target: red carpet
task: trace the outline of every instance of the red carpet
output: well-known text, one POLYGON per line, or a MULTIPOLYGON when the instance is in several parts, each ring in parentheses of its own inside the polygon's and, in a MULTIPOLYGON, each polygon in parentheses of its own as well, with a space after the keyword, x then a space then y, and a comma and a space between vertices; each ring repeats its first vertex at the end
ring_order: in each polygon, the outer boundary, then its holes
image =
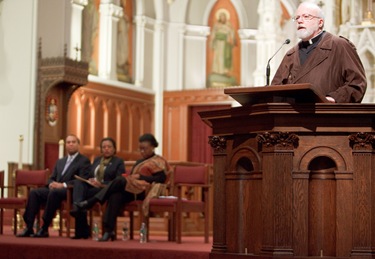
POLYGON ((10 230, 5 229, 4 234, 0 236, 0 258, 5 259, 16 259, 20 258, 31 259, 41 259, 45 258, 52 259, 68 258, 71 259, 82 258, 86 259, 97 258, 130 258, 135 259, 139 258, 162 259, 208 259, 212 244, 212 242, 206 245, 203 241, 203 237, 182 237, 182 244, 177 244, 174 242, 168 242, 166 236, 150 236, 150 242, 142 244, 137 240, 122 241, 120 235, 118 240, 111 242, 99 242, 91 240, 75 240, 65 237, 58 237, 56 231, 50 230, 50 238, 16 238, 10 230))

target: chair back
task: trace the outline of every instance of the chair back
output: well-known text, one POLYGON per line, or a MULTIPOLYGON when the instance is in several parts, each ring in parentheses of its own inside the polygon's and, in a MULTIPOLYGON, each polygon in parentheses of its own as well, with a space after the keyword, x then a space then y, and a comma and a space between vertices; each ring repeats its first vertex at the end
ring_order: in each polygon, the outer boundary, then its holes
POLYGON ((4 170, 0 171, 0 185, 1 195, 0 197, 3 198, 4 196, 4 170))
POLYGON ((174 184, 180 184, 182 183, 187 184, 208 184, 208 166, 206 165, 189 166, 183 165, 176 165, 173 174, 174 184))
POLYGON ((46 185, 48 176, 49 176, 49 171, 48 169, 40 170, 19 170, 17 169, 15 173, 15 177, 16 177, 15 181, 15 185, 16 187, 21 186, 26 186, 26 185, 30 186, 32 185, 37 187, 46 185))

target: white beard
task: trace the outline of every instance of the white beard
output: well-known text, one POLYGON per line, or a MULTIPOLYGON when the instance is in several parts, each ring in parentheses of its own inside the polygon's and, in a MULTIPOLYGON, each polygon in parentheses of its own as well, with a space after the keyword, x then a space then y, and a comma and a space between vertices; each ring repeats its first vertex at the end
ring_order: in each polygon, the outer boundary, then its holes
POLYGON ((319 30, 319 25, 316 25, 316 26, 308 28, 301 29, 296 32, 297 37, 301 39, 302 40, 306 41, 314 37, 314 32, 319 30))
POLYGON ((310 39, 313 34, 313 32, 307 29, 303 29, 301 30, 297 30, 296 34, 298 35, 296 36, 302 40, 305 40, 310 39))

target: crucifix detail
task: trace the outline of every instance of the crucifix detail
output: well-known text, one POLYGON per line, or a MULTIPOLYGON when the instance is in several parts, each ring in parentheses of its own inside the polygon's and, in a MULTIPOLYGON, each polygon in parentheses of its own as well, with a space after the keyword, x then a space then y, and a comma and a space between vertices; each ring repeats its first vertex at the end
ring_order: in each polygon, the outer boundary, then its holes
POLYGON ((77 45, 74 49, 76 52, 76 59, 77 61, 80 56, 81 48, 79 48, 78 43, 77 45))

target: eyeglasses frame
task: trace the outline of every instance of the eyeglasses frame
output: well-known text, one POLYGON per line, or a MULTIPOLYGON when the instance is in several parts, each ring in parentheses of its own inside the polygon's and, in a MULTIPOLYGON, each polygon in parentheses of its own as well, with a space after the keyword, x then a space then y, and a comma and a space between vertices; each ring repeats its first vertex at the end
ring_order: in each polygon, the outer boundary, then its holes
POLYGON ((296 22, 300 19, 302 19, 302 21, 307 21, 311 20, 315 18, 319 19, 323 19, 320 17, 309 14, 300 14, 302 15, 297 15, 294 17, 292 17, 292 21, 295 22, 296 22))

